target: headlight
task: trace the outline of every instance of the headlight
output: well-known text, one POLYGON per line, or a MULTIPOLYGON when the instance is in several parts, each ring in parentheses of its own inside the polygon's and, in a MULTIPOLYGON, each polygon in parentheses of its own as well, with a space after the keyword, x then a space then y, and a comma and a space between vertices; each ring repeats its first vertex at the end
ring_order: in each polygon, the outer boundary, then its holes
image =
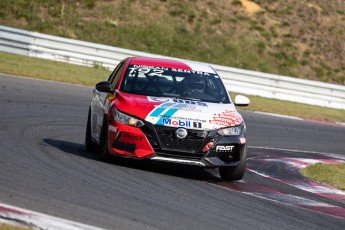
POLYGON ((140 127, 144 126, 144 123, 142 121, 127 115, 123 113, 118 111, 119 110, 114 109, 114 115, 113 113, 114 119, 114 120, 120 123, 136 127, 140 127))
POLYGON ((242 131, 243 127, 242 122, 242 124, 238 126, 230 127, 218 130, 217 133, 222 136, 233 136, 240 135, 242 131))

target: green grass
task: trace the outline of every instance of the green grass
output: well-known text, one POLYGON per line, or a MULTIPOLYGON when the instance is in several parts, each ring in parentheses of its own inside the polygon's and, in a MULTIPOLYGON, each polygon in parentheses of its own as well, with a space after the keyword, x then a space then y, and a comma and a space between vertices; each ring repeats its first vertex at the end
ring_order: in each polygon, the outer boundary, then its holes
MULTIPOLYGON (((110 72, 96 65, 95 67, 87 67, 58 62, 12 54, 0 52, 0 71, 1 73, 25 76, 46 80, 50 80, 90 86, 94 86, 96 83, 105 79, 109 76, 110 72)), ((321 120, 345 122, 345 110, 340 110, 308 105, 258 97, 248 95, 252 103, 247 107, 241 107, 240 109, 255 111, 267 112, 288 115, 321 120)), ((237 93, 232 93, 232 99, 236 94, 237 93)))
POLYGON ((309 119, 324 121, 330 121, 345 122, 345 110, 327 108, 323 107, 304 104, 292 102, 284 101, 273 99, 269 99, 255 96, 247 95, 251 99, 251 104, 247 107, 241 107, 241 109, 246 110, 273 113, 286 115, 309 119))
POLYGON ((89 86, 93 86, 98 82, 106 78, 111 72, 96 65, 94 68, 70 64, 42 59, 34 58, 18 55, 0 52, 0 72, 14 75, 31 77, 45 80, 49 80, 83 85, 89 86))
POLYGON ((313 165, 312 165, 305 168, 301 170, 301 173, 305 176, 317 181, 328 184, 339 189, 344 190, 345 190, 345 164, 326 164, 318 163, 313 165))
POLYGON ((22 226, 9 224, 5 223, 0 223, 0 230, 28 230, 33 228, 31 228, 22 226))

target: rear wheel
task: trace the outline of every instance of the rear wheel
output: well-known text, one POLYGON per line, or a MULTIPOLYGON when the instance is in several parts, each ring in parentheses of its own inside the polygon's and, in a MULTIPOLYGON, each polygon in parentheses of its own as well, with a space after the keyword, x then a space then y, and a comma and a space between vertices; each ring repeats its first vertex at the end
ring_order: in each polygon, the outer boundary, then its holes
POLYGON ((89 108, 87 124, 86 128, 85 141, 85 150, 89 152, 96 152, 97 148, 97 144, 92 141, 91 130, 91 108, 89 108))
POLYGON ((100 136, 98 149, 98 153, 100 160, 105 162, 109 162, 110 158, 108 147, 108 123, 104 117, 103 127, 102 125, 102 127, 100 136))
POLYGON ((242 150, 240 151, 242 152, 239 165, 234 167, 219 167, 219 172, 222 179, 228 181, 241 180, 243 177, 245 172, 247 157, 246 146, 243 146, 242 150))

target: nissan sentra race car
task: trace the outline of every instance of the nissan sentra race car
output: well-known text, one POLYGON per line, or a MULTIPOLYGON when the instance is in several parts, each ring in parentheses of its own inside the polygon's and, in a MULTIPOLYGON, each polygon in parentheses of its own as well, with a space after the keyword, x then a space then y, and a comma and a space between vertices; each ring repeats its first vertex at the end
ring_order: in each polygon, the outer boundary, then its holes
POLYGON ((233 103, 220 77, 211 66, 193 62, 151 58, 131 57, 120 62, 106 81, 98 83, 93 91, 93 95, 89 109, 85 140, 86 151, 97 151, 101 160, 108 160, 111 155, 131 158, 170 162, 214 168, 218 167, 221 178, 225 180, 240 180, 244 175, 247 157, 246 148, 246 127, 241 115, 237 111, 235 106, 245 106, 249 104, 249 98, 238 95, 233 103))

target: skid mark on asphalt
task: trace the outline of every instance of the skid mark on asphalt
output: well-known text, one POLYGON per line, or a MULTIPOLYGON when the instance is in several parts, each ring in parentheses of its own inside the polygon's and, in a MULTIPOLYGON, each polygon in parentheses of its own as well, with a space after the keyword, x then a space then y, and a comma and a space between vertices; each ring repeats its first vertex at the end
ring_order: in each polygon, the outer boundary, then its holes
POLYGON ((291 194, 293 192, 286 192, 282 186, 276 188, 278 184, 273 188, 264 184, 249 181, 227 182, 219 181, 207 182, 213 185, 261 198, 316 212, 333 216, 339 218, 345 219, 345 208, 342 207, 345 201, 345 192, 334 188, 328 185, 317 182, 304 177, 300 173, 300 169, 309 165, 317 163, 332 164, 340 164, 345 163, 343 159, 335 159, 318 153, 308 154, 307 160, 305 153, 298 152, 278 151, 270 149, 266 150, 261 149, 257 152, 254 152, 248 160, 247 170, 255 174, 273 181, 286 184, 292 186, 297 189, 325 198, 320 201, 317 198, 313 199, 291 194), (339 206, 335 205, 334 203, 338 204, 339 206))

